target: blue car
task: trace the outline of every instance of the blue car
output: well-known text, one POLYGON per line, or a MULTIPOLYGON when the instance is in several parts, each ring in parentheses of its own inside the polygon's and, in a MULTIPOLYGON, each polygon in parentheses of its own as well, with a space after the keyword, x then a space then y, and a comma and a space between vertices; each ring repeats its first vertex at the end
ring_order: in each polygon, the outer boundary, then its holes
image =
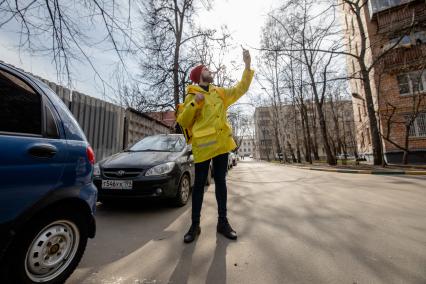
POLYGON ((78 124, 68 109, 53 91, 41 81, 10 66, 0 63, 0 283, 64 283, 77 266, 83 254, 89 237, 94 238, 96 229, 94 215, 97 197, 97 190, 92 181, 93 166, 95 162, 94 153, 78 124))

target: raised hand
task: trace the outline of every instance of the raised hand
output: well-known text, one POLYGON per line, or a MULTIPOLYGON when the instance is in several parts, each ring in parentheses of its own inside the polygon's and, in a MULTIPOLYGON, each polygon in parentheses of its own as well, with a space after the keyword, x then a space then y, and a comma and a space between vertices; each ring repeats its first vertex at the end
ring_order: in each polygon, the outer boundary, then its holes
POLYGON ((248 69, 250 69, 251 63, 251 58, 249 50, 245 49, 241 46, 243 50, 243 60, 245 64, 245 68, 248 69))

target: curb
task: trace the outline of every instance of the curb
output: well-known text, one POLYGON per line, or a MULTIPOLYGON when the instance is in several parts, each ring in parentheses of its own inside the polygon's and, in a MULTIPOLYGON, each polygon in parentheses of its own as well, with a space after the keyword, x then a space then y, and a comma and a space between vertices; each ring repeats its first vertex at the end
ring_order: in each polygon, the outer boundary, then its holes
POLYGON ((359 174, 363 174, 384 175, 426 175, 426 171, 411 171, 391 170, 387 171, 373 170, 366 170, 344 169, 339 169, 311 167, 300 166, 296 166, 284 165, 284 166, 296 168, 301 169, 318 171, 331 172, 344 173, 359 174))

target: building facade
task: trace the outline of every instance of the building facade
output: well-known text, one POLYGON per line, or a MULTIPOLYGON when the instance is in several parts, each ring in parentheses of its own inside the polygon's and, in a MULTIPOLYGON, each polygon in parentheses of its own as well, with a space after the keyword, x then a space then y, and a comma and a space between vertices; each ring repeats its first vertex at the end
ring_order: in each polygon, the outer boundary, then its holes
POLYGON ((256 148, 255 143, 255 139, 252 137, 242 137, 241 140, 238 150, 238 155, 241 157, 248 157, 250 156, 255 157, 255 152, 256 148))
MULTIPOLYGON (((426 163, 426 10, 425 0, 370 0, 367 5, 362 8, 362 21, 365 32, 367 43, 365 50, 367 66, 372 66, 370 73, 370 78, 373 100, 381 133, 384 156, 388 163, 401 163, 404 149, 408 144, 408 162, 415 163, 426 163)), ((353 103, 358 153, 372 161, 372 147, 363 81, 359 79, 350 79, 350 85, 353 96, 353 103)), ((343 11, 347 52, 358 56, 361 51, 361 39, 360 30, 357 25, 356 16, 347 4, 342 4, 343 11)), ((360 69, 357 60, 352 56, 347 56, 347 64, 348 74, 356 75, 360 69)))
POLYGON ((258 159, 267 160, 274 160, 274 155, 277 151, 277 146, 274 141, 273 130, 273 124, 271 112, 270 107, 256 107, 254 116, 255 132, 255 153, 254 157, 258 159))
MULTIPOLYGON (((273 107, 260 107, 256 108, 254 117, 255 123, 255 157, 264 160, 274 160, 287 159, 288 161, 305 160, 308 152, 306 143, 310 143, 311 160, 322 160, 326 158, 325 150, 316 115, 316 109, 311 101, 306 101, 307 113, 307 122, 304 123, 307 128, 309 124, 309 131, 303 129, 300 114, 296 106, 290 105, 283 105, 274 111, 273 107)), ((352 103, 350 100, 343 100, 333 103, 329 102, 325 102, 323 106, 323 110, 328 130, 329 142, 335 156, 341 155, 358 156, 355 137, 355 127, 352 103)))

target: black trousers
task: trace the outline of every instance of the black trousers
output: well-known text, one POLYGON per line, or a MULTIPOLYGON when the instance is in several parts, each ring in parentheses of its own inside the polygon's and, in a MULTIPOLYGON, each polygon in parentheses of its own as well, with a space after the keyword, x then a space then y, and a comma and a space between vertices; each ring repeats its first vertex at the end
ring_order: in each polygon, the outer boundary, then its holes
MULTIPOLYGON (((227 218, 227 195, 226 176, 228 161, 228 153, 226 153, 212 158, 213 162, 214 177, 215 185, 215 192, 218 208, 218 214, 219 218, 227 218)), ((204 194, 204 188, 207 179, 210 162, 212 160, 208 160, 200 163, 195 163, 195 178, 193 191, 192 196, 192 223, 199 223, 200 221, 201 212, 204 194)))

